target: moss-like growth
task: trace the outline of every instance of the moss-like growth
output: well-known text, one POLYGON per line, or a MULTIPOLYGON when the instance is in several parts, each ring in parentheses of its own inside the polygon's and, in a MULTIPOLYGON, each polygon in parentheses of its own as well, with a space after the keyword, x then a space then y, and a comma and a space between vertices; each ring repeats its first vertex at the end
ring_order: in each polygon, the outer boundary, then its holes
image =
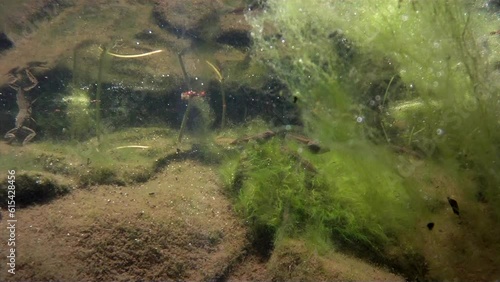
MULTIPOLYGON (((171 146, 174 142, 168 129, 150 127, 152 128, 134 128, 106 135, 106 144, 101 146, 101 151, 95 151, 96 139, 85 142, 77 143, 72 141, 55 143, 51 142, 39 142, 30 147, 22 156, 9 154, 4 157, 12 164, 17 163, 22 165, 5 167, 8 169, 42 169, 49 172, 79 179, 80 184, 84 186, 102 184, 112 184, 123 185, 128 183, 145 182, 152 176, 156 160, 165 154, 165 147, 171 146)), ((171 148, 173 154, 175 149, 171 148)))
POLYGON ((75 174, 77 171, 77 169, 69 164, 63 155, 53 152, 55 153, 44 152, 39 155, 35 158, 35 162, 45 171, 56 174, 69 175, 75 174))
MULTIPOLYGON (((42 173, 36 173, 30 172, 28 173, 20 173, 15 175, 15 180, 14 184, 15 188, 15 199, 16 205, 23 207, 37 203, 44 203, 57 197, 69 193, 70 189, 69 185, 60 183, 52 176, 42 173)), ((7 207, 7 199, 9 199, 8 188, 9 183, 7 179, 3 179, 0 189, 0 198, 6 199, 0 203, 1 207, 7 207)))
MULTIPOLYGON (((432 199, 445 207, 448 194, 464 195, 460 202, 483 202, 489 216, 500 217, 500 175, 499 151, 500 135, 497 72, 498 38, 489 33, 496 28, 484 12, 469 1, 353 1, 315 0, 306 2, 297 0, 268 0, 266 13, 248 17, 254 28, 252 34, 255 42, 254 57, 266 63, 297 97, 308 134, 333 150, 326 161, 312 155, 309 160, 319 171, 311 193, 301 196, 301 202, 307 202, 307 215, 314 214, 322 220, 306 216, 309 231, 324 228, 336 239, 340 239, 359 252, 367 248, 374 254, 381 253, 401 236, 413 237, 404 230, 418 225, 417 216, 428 216, 430 207, 423 199, 432 199), (435 189, 423 192, 417 187, 421 181, 417 172, 434 165, 461 180, 456 188, 448 182, 445 196, 435 189), (319 201, 312 201, 310 196, 321 191, 319 201)), ((258 216, 269 208, 265 222, 283 224, 280 214, 266 202, 273 199, 283 202, 286 189, 281 188, 278 195, 272 188, 250 214, 258 216)), ((259 176, 260 172, 243 177, 242 194, 259 176)), ((409 244, 408 257, 419 258, 412 248, 416 245, 409 244)), ((284 227, 277 227, 277 234, 289 234, 284 227)), ((310 238, 321 238, 322 232, 311 232, 310 238)), ((303 183, 303 178, 298 173, 296 182, 303 183)), ((412 277, 424 272, 406 272, 412 277)), ((408 264, 397 262, 403 268, 409 268, 408 264)), ((271 164, 280 158, 273 155, 271 164)), ((386 254, 382 260, 391 261, 386 254)), ((275 183, 270 175, 268 183, 275 183)), ((252 197, 256 198, 259 194, 252 192, 252 197)))
POLYGON ((82 186, 101 185, 117 185, 121 186, 125 185, 125 180, 120 177, 114 169, 106 167, 101 167, 97 168, 93 168, 89 170, 87 174, 80 176, 80 183, 82 186))
POLYGON ((268 268, 272 274, 275 281, 403 281, 402 277, 400 277, 354 258, 337 252, 331 252, 321 255, 309 248, 303 241, 296 239, 287 239, 278 244, 269 261, 268 268))
POLYGON ((322 142, 343 141, 368 138, 373 141, 403 148, 447 165, 450 170, 459 170, 465 167, 472 178, 478 180, 476 192, 493 204, 496 216, 500 216, 500 193, 498 189, 500 183, 498 158, 500 137, 497 96, 499 86, 496 72, 493 67, 498 59, 498 39, 489 35, 495 26, 485 13, 469 1, 379 1, 375 4, 364 1, 330 1, 316 0, 312 2, 271 0, 267 13, 252 18, 257 57, 267 62, 299 98, 308 127, 322 142), (408 101, 393 102, 402 99, 412 99, 408 101))
POLYGON ((319 155, 308 152, 300 145, 288 140, 282 140, 275 138, 263 144, 248 144, 240 160, 232 160, 223 169, 223 180, 227 185, 231 182, 233 190, 230 194, 237 196, 236 208, 247 218, 253 231, 254 241, 272 248, 273 242, 292 237, 303 237, 317 250, 325 252, 332 248, 348 248, 365 257, 389 264, 388 250, 399 243, 398 234, 409 228, 414 224, 417 213, 421 212, 422 208, 417 201, 411 203, 410 199, 414 194, 412 185, 393 169, 391 164, 394 160, 383 147, 372 147, 367 142, 348 145, 337 144, 334 151, 319 155), (371 150, 372 155, 366 155, 366 150, 371 150))

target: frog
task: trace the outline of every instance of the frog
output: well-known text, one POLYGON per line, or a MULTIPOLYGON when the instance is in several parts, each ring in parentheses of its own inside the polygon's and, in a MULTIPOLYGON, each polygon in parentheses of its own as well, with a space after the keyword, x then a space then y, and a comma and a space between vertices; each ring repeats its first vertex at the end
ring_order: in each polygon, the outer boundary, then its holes
POLYGON ((16 139, 18 133, 25 131, 27 134, 22 143, 23 146, 27 144, 36 136, 36 132, 32 129, 26 126, 26 125, 31 119, 33 101, 31 101, 27 95, 27 93, 38 85, 38 80, 32 73, 32 66, 21 68, 17 67, 9 71, 8 75, 10 79, 8 85, 16 91, 16 102, 19 109, 15 121, 15 127, 10 130, 5 134, 4 138, 7 139, 7 143, 10 144, 16 139))

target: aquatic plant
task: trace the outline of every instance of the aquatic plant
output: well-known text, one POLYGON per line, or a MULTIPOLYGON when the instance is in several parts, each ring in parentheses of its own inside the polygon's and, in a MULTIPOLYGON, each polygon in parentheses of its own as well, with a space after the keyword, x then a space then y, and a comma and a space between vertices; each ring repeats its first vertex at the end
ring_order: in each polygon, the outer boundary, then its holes
POLYGON ((225 92, 223 83, 224 79, 220 70, 220 69, 208 61, 206 61, 206 62, 212 69, 215 73, 220 84, 221 89, 222 105, 221 127, 222 131, 225 127, 226 121, 226 116, 227 108, 225 92))
MULTIPOLYGON (((188 104, 182 119, 181 125, 178 136, 177 141, 179 143, 181 142, 186 125, 189 114, 193 104, 191 97, 187 96, 188 104)), ((182 53, 179 53, 178 56, 179 63, 181 67, 186 85, 189 90, 187 91, 191 91, 191 85, 189 79, 182 57, 182 53)))
MULTIPOLYGON (((489 16, 468 1, 376 1, 378 2, 317 0, 312 2, 271 0, 266 13, 248 17, 254 28, 252 34, 255 41, 255 55, 273 69, 299 99, 307 126, 313 136, 326 143, 365 140, 397 147, 446 164, 450 170, 461 170, 477 183, 476 196, 491 201, 496 215, 500 217, 500 176, 496 173, 500 168, 498 161, 500 134, 498 96, 498 75, 492 66, 498 59, 498 39, 489 33, 495 29, 489 16), (372 115, 371 103, 378 111, 372 115), (372 87, 378 85, 387 87, 372 87)), ((415 168, 409 168, 405 176, 410 176, 415 168)))
MULTIPOLYGON (((191 85, 182 57, 182 52, 178 54, 178 59, 183 73, 186 86, 189 90, 181 93, 181 100, 187 100, 187 107, 184 113, 179 132, 177 140, 177 143, 181 143, 183 135, 186 128, 188 119, 195 104, 197 104, 197 108, 206 115, 209 115, 210 110, 208 109, 206 105, 201 104, 197 102, 197 97, 206 97, 206 91, 196 91, 192 90, 191 85)), ((204 124, 204 122, 209 117, 204 117, 206 118, 197 123, 201 128, 204 124)))
MULTIPOLYGON (((306 2, 297 0, 268 0, 266 13, 249 14, 255 46, 253 56, 268 66, 287 86, 298 99, 307 133, 335 151, 330 153, 331 162, 310 158, 311 163, 318 167, 318 177, 329 191, 321 195, 332 207, 315 202, 308 203, 308 210, 318 210, 317 214, 329 213, 335 205, 348 216, 335 217, 351 228, 330 229, 334 241, 340 239, 356 250, 355 241, 376 253, 398 238, 405 237, 406 247, 419 249, 419 242, 425 234, 415 234, 399 228, 388 210, 392 210, 408 228, 419 225, 418 215, 437 214, 438 208, 448 207, 450 215, 456 216, 447 201, 448 196, 459 195, 458 204, 467 203, 469 216, 482 214, 474 230, 464 229, 459 232, 483 234, 491 231, 482 230, 481 225, 495 225, 500 217, 500 165, 498 161, 500 137, 500 107, 498 103, 499 83, 497 66, 500 47, 496 24, 480 7, 470 1, 350 1, 314 0, 306 2), (421 189, 422 185, 444 176, 457 180, 439 184, 445 189, 421 189), (404 201, 409 205, 405 211, 404 201)), ((321 238, 321 232, 311 231, 310 238, 321 238)), ((329 220, 331 226, 339 226, 339 221, 329 220)), ((260 176, 251 174, 244 182, 260 176)), ((418 249, 410 257, 419 258, 418 249)), ((311 218, 308 222, 313 226, 315 221, 311 218)))
POLYGON ((275 138, 263 144, 248 144, 239 159, 233 157, 221 169, 223 180, 231 195, 236 198, 236 208, 250 224, 254 237, 261 244, 272 244, 286 238, 305 237, 317 251, 325 252, 332 248, 348 248, 380 262, 385 262, 389 247, 397 245, 399 241, 398 234, 412 226, 421 207, 414 203, 410 203, 413 187, 391 167, 393 160, 383 147, 373 148, 369 144, 337 145, 334 151, 318 155, 306 151, 298 144, 292 141, 275 138), (367 156, 366 150, 371 150, 373 155, 367 156))
POLYGON ((399 75, 404 82, 414 88, 414 103, 422 106, 405 108, 405 116, 399 119, 407 123, 410 133, 410 146, 422 152, 427 156, 445 162, 452 169, 465 171, 478 184, 475 192, 478 197, 490 200, 497 216, 500 216, 500 193, 499 189, 500 178, 496 172, 500 168, 498 162, 500 134, 498 121, 500 108, 497 102, 499 85, 496 81, 498 75, 493 66, 498 59, 498 39, 490 36, 490 31, 494 29, 494 25, 489 16, 466 1, 431 1, 425 2, 403 3, 397 8, 388 4, 382 5, 374 9, 367 6, 359 10, 361 21, 351 29, 346 27, 346 32, 361 46, 369 52, 387 54, 399 69, 399 75), (370 38, 361 36, 360 32, 367 32, 360 26, 366 24, 379 31, 370 38))
POLYGON ((96 125, 96 135, 98 143, 100 144, 101 138, 101 104, 102 82, 102 78, 104 69, 105 61, 108 56, 107 51, 107 46, 103 47, 99 57, 99 63, 98 70, 96 96, 95 102, 96 108, 96 115, 95 119, 96 125))

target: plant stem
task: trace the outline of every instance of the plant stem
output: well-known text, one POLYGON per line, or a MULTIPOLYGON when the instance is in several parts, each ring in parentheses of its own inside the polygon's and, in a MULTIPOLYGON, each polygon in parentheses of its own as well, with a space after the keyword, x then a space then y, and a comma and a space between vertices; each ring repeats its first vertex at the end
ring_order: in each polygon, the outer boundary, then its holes
POLYGON ((208 61, 205 62, 213 69, 217 76, 217 80, 219 81, 221 89, 222 103, 222 110, 221 125, 221 129, 224 129, 226 121, 226 108, 227 110, 226 99, 223 85, 223 81, 224 79, 220 70, 213 64, 208 61))
POLYGON ((76 87, 76 76, 77 70, 77 60, 78 48, 75 47, 73 50, 73 54, 72 69, 73 73, 72 74, 72 83, 73 87, 76 87))
MULTIPOLYGON (((191 110, 192 106, 192 100, 191 96, 188 100, 188 104, 185 112, 183 117, 180 129, 177 140, 177 144, 181 142, 186 125, 190 110, 191 110)), ((186 85, 187 86, 190 91, 192 89, 191 88, 188 75, 184 65, 182 57, 182 53, 178 53, 178 57, 184 77, 186 85)))
POLYGON ((221 125, 221 129, 224 129, 226 121, 226 109, 227 109, 225 93, 224 88, 221 80, 221 85, 220 83, 221 88, 222 104, 222 110, 221 125))
POLYGON ((104 65, 104 61, 107 54, 107 47, 105 46, 102 51, 100 55, 99 62, 98 76, 97 80, 96 101, 96 134, 98 143, 100 143, 101 137, 101 114, 100 110, 101 106, 102 81, 102 80, 104 65))

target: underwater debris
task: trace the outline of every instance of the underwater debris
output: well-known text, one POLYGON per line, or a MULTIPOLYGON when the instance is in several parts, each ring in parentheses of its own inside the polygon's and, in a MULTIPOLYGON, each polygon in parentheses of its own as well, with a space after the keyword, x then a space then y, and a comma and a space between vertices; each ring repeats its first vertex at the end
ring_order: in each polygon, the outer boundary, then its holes
POLYGON ((457 201, 449 197, 447 197, 447 199, 449 203, 452 208, 454 213, 459 216, 460 215, 459 212, 459 207, 457 201))
POLYGON ((244 143, 248 142, 252 140, 259 141, 265 141, 269 139, 274 136, 275 136, 276 133, 270 130, 267 130, 267 131, 257 134, 254 135, 241 138, 239 138, 231 142, 230 144, 233 145, 244 143))
POLYGON ((435 222, 430 222, 426 225, 429 230, 432 230, 433 229, 435 224, 433 223, 435 222))
POLYGON ((217 76, 217 80, 222 83, 223 79, 223 77, 221 73, 220 69, 210 62, 208 61, 205 62, 213 69, 213 70, 217 76))
POLYGON ((118 54, 110 52, 108 52, 109 55, 120 58, 137 58, 151 55, 162 52, 164 51, 160 49, 158 50, 156 50, 149 52, 138 54, 128 54, 126 55, 122 54, 118 54))
POLYGON ((115 150, 128 148, 132 148, 149 149, 150 147, 151 146, 136 145, 129 145, 125 146, 120 146, 112 149, 115 150))
POLYGON ((322 146, 316 141, 308 137, 302 135, 287 133, 288 131, 285 127, 285 129, 281 128, 274 131, 270 130, 267 130, 264 132, 250 136, 239 138, 231 142, 230 144, 233 145, 244 143, 251 141, 263 142, 267 141, 276 135, 280 136, 284 136, 285 138, 293 140, 306 145, 308 149, 311 153, 317 154, 327 152, 330 150, 322 146))

